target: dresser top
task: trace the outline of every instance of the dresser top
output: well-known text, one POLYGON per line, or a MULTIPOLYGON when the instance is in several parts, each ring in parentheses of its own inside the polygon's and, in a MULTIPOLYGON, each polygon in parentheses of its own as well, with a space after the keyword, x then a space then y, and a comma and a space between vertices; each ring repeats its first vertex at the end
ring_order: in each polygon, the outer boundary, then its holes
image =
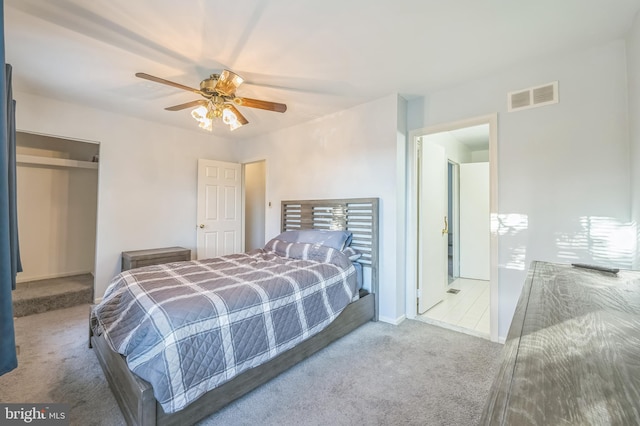
POLYGON ((640 271, 621 271, 615 274, 544 262, 533 262, 520 298, 503 352, 503 361, 491 395, 483 423, 493 425, 640 424, 640 271))
POLYGON ((140 250, 122 252, 122 256, 130 258, 143 259, 146 257, 155 257, 165 255, 173 255, 177 253, 191 252, 190 250, 182 247, 167 247, 165 248, 160 248, 140 250))

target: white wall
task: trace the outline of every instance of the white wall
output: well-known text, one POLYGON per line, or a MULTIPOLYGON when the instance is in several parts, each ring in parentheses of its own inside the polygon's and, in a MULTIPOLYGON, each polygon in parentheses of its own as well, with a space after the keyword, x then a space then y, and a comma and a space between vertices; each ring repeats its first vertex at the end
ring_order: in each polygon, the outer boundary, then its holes
POLYGON ((194 127, 193 132, 73 104, 61 102, 14 91, 17 102, 17 130, 32 132, 100 143, 100 155, 97 232, 95 298, 101 298, 113 275, 120 271, 121 251, 171 246, 182 246, 196 251, 196 196, 197 158, 208 158, 234 162, 231 143, 194 127))
POLYGON ((397 282, 404 261, 397 261, 403 252, 398 252, 398 226, 403 226, 403 222, 398 217, 398 185, 403 185, 404 170, 398 173, 397 159, 403 156, 405 135, 404 101, 395 94, 341 112, 262 136, 238 142, 238 157, 240 162, 251 161, 256 158, 267 159, 266 199, 273 204, 266 212, 266 240, 280 233, 280 201, 292 199, 309 199, 375 197, 380 197, 380 233, 381 237, 380 278, 380 314, 382 320, 394 322, 404 314, 404 287, 397 282), (402 182, 398 182, 398 176, 402 176, 402 182))
MULTIPOLYGON (((637 247, 640 247, 640 12, 636 17, 627 38, 627 67, 628 89, 629 113, 630 144, 631 186, 632 218, 637 230, 637 247)), ((640 253, 636 252, 634 265, 634 269, 640 269, 640 253)))
POLYGON ((499 336, 505 338, 530 262, 539 260, 565 263, 575 261, 630 267, 633 247, 629 237, 629 180, 626 65, 624 40, 557 57, 541 58, 533 64, 524 64, 494 75, 409 102, 409 130, 498 112, 499 192, 499 336), (560 103, 554 105, 510 113, 506 112, 507 92, 550 82, 559 80, 560 103))

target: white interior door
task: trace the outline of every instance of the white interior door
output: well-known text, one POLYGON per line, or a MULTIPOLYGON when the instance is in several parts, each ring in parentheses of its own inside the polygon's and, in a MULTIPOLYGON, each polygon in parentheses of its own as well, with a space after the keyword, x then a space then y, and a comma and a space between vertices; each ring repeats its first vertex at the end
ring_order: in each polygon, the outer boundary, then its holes
POLYGON ((242 251, 242 213, 241 196, 242 190, 241 168, 240 164, 212 160, 198 159, 197 237, 197 259, 210 258, 240 252, 242 251))
POLYGON ((489 162, 482 163, 469 163, 460 165, 460 277, 482 280, 490 280, 490 274, 490 185, 489 162))
POLYGON ((420 177, 419 190, 419 239, 418 308, 419 314, 423 313, 443 299, 447 283, 447 247, 448 235, 444 230, 448 228, 446 224, 447 208, 447 159, 444 147, 423 140, 420 147, 419 158, 420 177))

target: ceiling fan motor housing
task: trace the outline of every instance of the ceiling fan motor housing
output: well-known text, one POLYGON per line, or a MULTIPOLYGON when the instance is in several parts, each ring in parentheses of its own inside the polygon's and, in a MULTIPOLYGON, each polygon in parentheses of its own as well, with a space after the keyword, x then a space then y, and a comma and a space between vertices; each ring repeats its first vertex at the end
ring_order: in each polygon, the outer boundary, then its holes
POLYGON ((202 80, 200 83, 200 90, 205 93, 212 95, 213 95, 217 94, 215 88, 219 78, 219 74, 211 74, 210 78, 202 80))

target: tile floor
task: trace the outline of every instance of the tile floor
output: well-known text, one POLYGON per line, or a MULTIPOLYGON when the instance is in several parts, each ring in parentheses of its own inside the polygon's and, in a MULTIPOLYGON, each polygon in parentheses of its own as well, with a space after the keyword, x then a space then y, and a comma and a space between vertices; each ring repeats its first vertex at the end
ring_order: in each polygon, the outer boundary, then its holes
POLYGON ((459 278, 449 285, 449 287, 460 290, 457 294, 446 293, 444 300, 433 307, 423 314, 416 317, 417 320, 480 337, 490 339, 489 305, 490 295, 489 281, 459 278))

